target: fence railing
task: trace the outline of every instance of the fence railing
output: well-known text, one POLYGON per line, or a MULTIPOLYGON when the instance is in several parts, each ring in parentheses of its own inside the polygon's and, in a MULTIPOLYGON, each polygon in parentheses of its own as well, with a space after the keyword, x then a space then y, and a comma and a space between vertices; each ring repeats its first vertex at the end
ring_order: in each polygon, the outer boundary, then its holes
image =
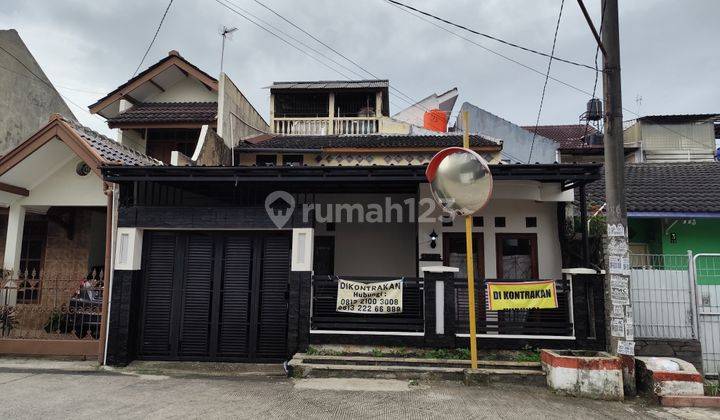
MULTIPOLYGON (((573 325, 571 291, 571 285, 569 279, 555 280, 558 303, 558 309, 538 309, 491 311, 486 310, 486 285, 484 281, 476 280, 475 288, 476 296, 476 325, 478 335, 484 335, 539 336, 572 337, 574 332, 573 325)), ((458 278, 454 280, 456 316, 455 321, 458 333, 469 334, 469 311, 467 285, 467 279, 458 278)), ((502 279, 503 282, 524 281, 529 280, 516 280, 502 279)))
POLYGON ((398 277, 376 277, 330 276, 312 276, 312 305, 311 332, 324 331, 389 332, 417 332, 422 333, 424 329, 424 295, 423 280, 418 278, 403 278, 403 313, 381 315, 375 314, 368 315, 351 313, 337 312, 336 308, 338 284, 338 279, 367 283, 394 280, 398 277))
POLYGON ((633 312, 635 336, 641 338, 688 339, 697 338, 696 324, 694 318, 695 309, 694 296, 694 281, 690 267, 689 255, 683 254, 674 255, 666 254, 632 254, 630 258, 631 268, 631 299, 633 306, 633 312))
POLYGON ((25 273, 17 277, 7 276, 2 280, 0 291, 0 339, 98 339, 100 334, 103 288, 103 271, 95 271, 90 274, 64 273, 25 273))
POLYGON ((283 118, 279 117, 273 119, 273 131, 275 134, 288 135, 327 135, 331 134, 342 135, 355 135, 374 134, 379 132, 380 120, 378 117, 341 117, 331 118, 327 117, 313 118, 283 118))

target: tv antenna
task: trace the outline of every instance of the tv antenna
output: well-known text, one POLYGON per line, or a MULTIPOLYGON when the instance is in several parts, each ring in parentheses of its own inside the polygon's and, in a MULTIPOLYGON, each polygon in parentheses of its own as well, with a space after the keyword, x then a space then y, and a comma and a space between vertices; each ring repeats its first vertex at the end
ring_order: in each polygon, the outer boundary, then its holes
POLYGON ((239 28, 235 27, 229 28, 225 26, 223 26, 221 31, 220 34, 222 38, 221 56, 220 65, 220 73, 224 72, 223 71, 224 50, 226 38, 234 32, 239 28))

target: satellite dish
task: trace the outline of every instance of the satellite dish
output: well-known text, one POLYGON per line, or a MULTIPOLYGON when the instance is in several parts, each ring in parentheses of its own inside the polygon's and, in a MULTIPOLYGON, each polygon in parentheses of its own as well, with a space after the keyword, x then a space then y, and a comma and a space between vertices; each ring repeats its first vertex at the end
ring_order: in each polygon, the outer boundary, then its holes
POLYGON ((426 171, 426 177, 431 186, 432 197, 448 212, 463 216, 470 215, 480 210, 486 206, 492 194, 493 186, 493 179, 487 162, 477 153, 469 149, 458 147, 452 147, 441 150, 431 160, 426 171))

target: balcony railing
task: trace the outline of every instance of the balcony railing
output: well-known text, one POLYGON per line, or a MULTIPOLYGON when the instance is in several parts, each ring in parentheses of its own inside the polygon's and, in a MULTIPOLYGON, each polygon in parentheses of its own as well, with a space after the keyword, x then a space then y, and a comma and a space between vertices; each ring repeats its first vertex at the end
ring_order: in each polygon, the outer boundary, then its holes
POLYGON ((273 123, 273 130, 275 134, 286 135, 326 135, 330 134, 341 135, 355 135, 374 134, 379 132, 379 118, 375 117, 344 117, 340 118, 274 118, 273 123))

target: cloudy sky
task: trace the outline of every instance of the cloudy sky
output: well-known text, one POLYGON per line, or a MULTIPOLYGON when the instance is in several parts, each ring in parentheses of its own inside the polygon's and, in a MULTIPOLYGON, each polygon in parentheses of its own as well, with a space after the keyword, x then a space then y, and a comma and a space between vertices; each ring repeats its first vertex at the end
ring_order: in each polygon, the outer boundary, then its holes
MULTIPOLYGON (((446 32, 381 0, 260 0, 367 69, 414 99, 458 86, 461 101, 468 101, 515 123, 534 125, 543 83, 543 76, 446 32)), ((0 29, 15 28, 59 91, 76 104, 87 106, 131 77, 153 34, 167 4, 167 0, 1 0, 0 29)), ((625 0, 621 2, 620 17, 624 107, 640 114, 720 112, 720 60, 717 56, 717 41, 720 37, 720 0, 625 0)), ((219 73, 220 29, 223 25, 239 28, 225 48, 225 70, 264 116, 268 116, 269 94, 265 87, 273 81, 341 79, 345 78, 212 0, 175 0, 143 68, 160 59, 172 48, 212 75, 219 73)), ((549 53, 561 0, 452 0, 405 0, 419 8, 495 36, 549 53)), ((594 40, 575 1, 566 0, 555 53, 560 57, 592 65, 595 52, 594 40)), ((550 80, 540 124, 573 123, 584 108, 589 95, 550 80)), ((224 0, 264 20, 330 56, 329 52, 251 0, 224 0)), ((548 60, 453 28, 483 46, 544 73, 548 60)), ((592 92, 594 77, 592 70, 555 62, 550 75, 579 89, 592 92)), ((102 119, 70 105, 81 122, 109 134, 102 119)), ((600 0, 584 0, 597 22, 600 12, 600 0)), ((401 99, 391 96, 391 113, 408 106, 401 99)), ((292 40, 286 39, 331 66, 338 67, 292 40)), ((625 111, 625 120, 634 116, 625 111)))

